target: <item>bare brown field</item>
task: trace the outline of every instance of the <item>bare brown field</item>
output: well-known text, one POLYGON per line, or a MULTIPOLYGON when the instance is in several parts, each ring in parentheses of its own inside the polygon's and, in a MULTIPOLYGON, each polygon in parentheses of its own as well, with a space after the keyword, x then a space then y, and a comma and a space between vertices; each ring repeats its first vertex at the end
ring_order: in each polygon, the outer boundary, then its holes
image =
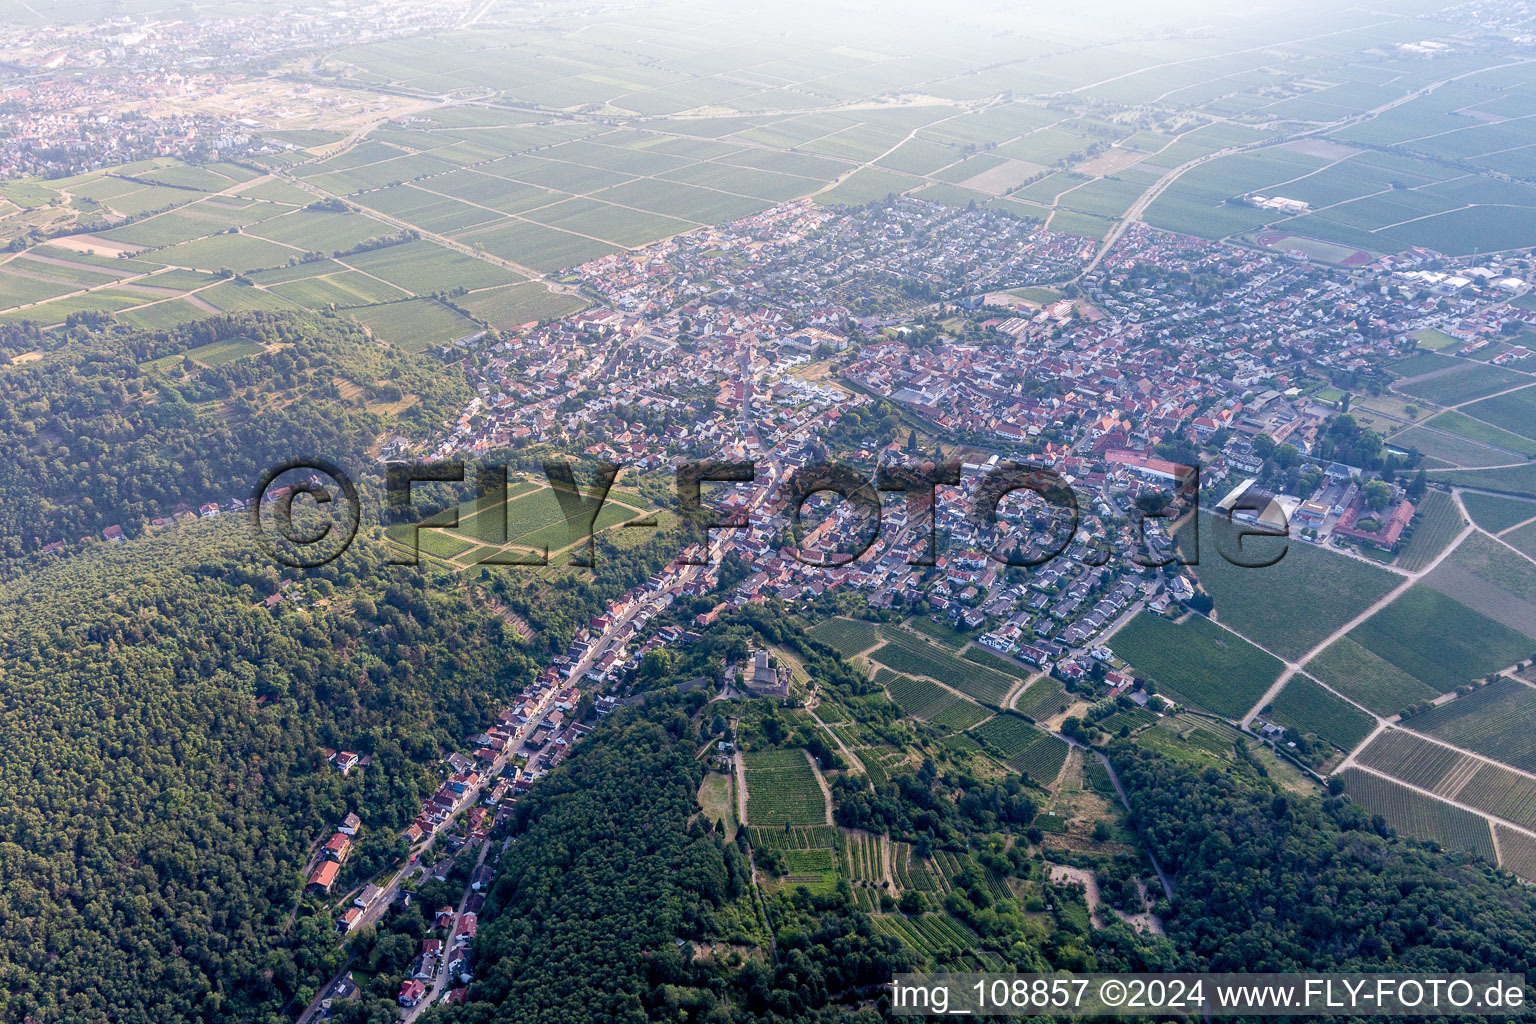
POLYGON ((1138 163, 1146 157, 1146 153, 1126 148, 1114 148, 1074 168, 1080 173, 1096 177, 1112 174, 1138 163))
POLYGON ((1040 165, 1022 160, 1010 160, 1000 165, 975 175, 960 183, 962 187, 998 194, 1002 194, 1009 189, 1022 184, 1046 169, 1040 165))

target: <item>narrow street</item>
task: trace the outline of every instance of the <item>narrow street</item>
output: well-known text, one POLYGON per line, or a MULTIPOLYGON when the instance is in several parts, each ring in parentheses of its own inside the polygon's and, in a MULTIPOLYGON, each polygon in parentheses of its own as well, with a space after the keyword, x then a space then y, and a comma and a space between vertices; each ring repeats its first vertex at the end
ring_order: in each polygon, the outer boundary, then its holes
POLYGON ((460 899, 455 909, 445 942, 444 957, 426 994, 416 1005, 405 1012, 402 1019, 408 1024, 427 1008, 436 1004, 451 979, 447 965, 459 924, 465 912, 465 906, 473 892, 472 880, 475 872, 484 864, 493 844, 487 840, 480 844, 480 851, 460 899))

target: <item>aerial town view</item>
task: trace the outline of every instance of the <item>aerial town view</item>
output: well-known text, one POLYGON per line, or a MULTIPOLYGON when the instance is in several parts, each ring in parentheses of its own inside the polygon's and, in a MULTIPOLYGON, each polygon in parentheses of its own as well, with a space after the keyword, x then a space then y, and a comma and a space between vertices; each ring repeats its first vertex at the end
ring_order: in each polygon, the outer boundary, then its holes
POLYGON ((1261 1016, 1522 1016, 1536 949, 1536 6, 1523 0, 1249 7, 1091 0, 1086 6, 620 3, 0 0, 0 1023, 828 1024, 959 1013, 1190 1020, 1246 1014, 1201 986, 1248 976, 1295 979, 1290 990, 1228 993, 1261 1016), (1314 983, 1388 975, 1471 1001, 1312 1002, 1314 983), (1187 978, 1193 998, 1116 1004, 1105 986, 1187 978))

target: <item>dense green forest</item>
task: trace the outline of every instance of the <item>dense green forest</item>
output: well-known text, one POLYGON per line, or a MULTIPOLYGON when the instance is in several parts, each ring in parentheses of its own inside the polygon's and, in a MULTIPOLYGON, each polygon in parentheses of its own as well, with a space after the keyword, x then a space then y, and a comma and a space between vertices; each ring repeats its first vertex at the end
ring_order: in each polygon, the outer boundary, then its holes
POLYGON ((490 920, 476 944, 480 977, 465 1008, 433 1010, 432 1024, 453 1024, 684 1021, 812 1021, 844 1019, 843 1005, 869 1000, 891 973, 912 963, 891 939, 874 934, 868 920, 836 899, 801 905, 792 919, 778 918, 774 956, 754 949, 734 967, 714 959, 694 959, 678 940, 707 940, 736 929, 740 916, 754 914, 750 863, 744 839, 733 843, 693 820, 702 767, 694 755, 700 731, 692 716, 706 699, 697 691, 688 698, 666 695, 605 722, 563 767, 519 803, 515 827, 484 915, 490 920))
MULTIPOLYGON (((368 837, 350 868, 355 881, 399 854, 393 837, 435 782, 432 765, 490 718, 544 662, 480 602, 485 592, 537 606, 536 593, 562 592, 573 608, 594 608, 621 583, 564 572, 484 580, 382 566, 377 546, 360 545, 324 570, 287 576, 255 555, 233 517, 71 556, 0 588, 0 787, 0 1019, 98 1022, 287 1021, 340 962, 328 911, 300 895, 306 851, 348 809, 364 815, 368 837), (330 745, 371 755, 371 766, 347 779, 326 767, 320 749, 330 745)), ((940 750, 876 783, 836 770, 839 758, 793 711, 762 700, 704 706, 704 691, 681 695, 670 686, 768 641, 798 654, 825 692, 894 744, 925 744, 870 681, 810 640, 782 605, 750 606, 649 665, 648 702, 608 717, 565 763, 518 804, 476 947, 477 977, 467 1006, 431 1010, 433 1024, 645 1020, 773 1022, 875 1019, 881 983, 917 961, 859 910, 850 890, 759 892, 751 873, 773 872, 771 853, 725 837, 697 816, 701 745, 719 732, 724 710, 749 747, 802 746, 832 771, 837 820, 933 850, 969 851, 976 859, 942 904, 1017 969, 1526 970, 1536 930, 1536 896, 1484 864, 1399 839, 1344 798, 1285 795, 1253 768, 1196 771, 1122 740, 1110 752, 1132 798, 1135 827, 1176 880, 1164 938, 1137 937, 1122 925, 1088 931, 1059 915, 1048 929, 1013 900, 988 898, 980 871, 1038 881, 1030 834, 1038 792, 1016 779, 986 780, 940 750), (719 951, 697 959, 679 939, 719 951)), ((662 533, 655 544, 611 553, 630 575, 644 572, 669 550, 662 533)), ((554 620, 544 644, 565 642, 554 620)))
MULTIPOLYGON (((884 1014, 879 985, 892 972, 914 966, 911 954, 880 936, 845 888, 815 897, 804 891, 764 895, 774 940, 743 958, 693 957, 688 951, 734 933, 751 910, 750 866, 763 878, 765 853, 700 826, 693 795, 703 771, 691 753, 708 734, 712 710, 698 692, 657 697, 627 717, 609 721, 520 807, 475 950, 482 968, 467 1007, 432 1010, 431 1024, 489 1024, 493 1021, 832 1021, 884 1014)), ((1137 936, 1118 922, 1086 932, 1060 917, 1050 933, 1021 918, 1007 900, 989 907, 961 876, 943 904, 1020 970, 1526 971, 1536 930, 1536 894, 1480 862, 1397 837, 1342 796, 1313 798, 1284 793, 1248 761, 1229 771, 1199 770, 1120 741, 1113 759, 1132 796, 1135 824, 1176 880, 1177 893, 1163 910, 1168 936, 1137 936)), ((873 788, 859 775, 840 775, 834 790, 840 822, 911 838, 926 848, 964 850, 988 828, 1019 829, 1035 814, 1029 794, 1017 786, 980 784, 960 771, 926 762, 873 788)), ((773 614, 759 610, 709 633, 676 667, 729 653, 744 634, 773 628, 773 614)), ((803 739, 772 724, 781 714, 760 700, 737 709, 753 742, 803 739)), ((1033 856, 1023 842, 981 861, 1001 872, 1031 877, 1033 856)))
POLYGON ((1316 799, 1284 794, 1241 773, 1194 769, 1123 742, 1113 749, 1113 761, 1129 793, 1137 828, 1175 880, 1176 896, 1165 919, 1167 934, 1189 961, 1214 971, 1490 971, 1536 974, 1536 893, 1507 874, 1463 854, 1444 852, 1393 836, 1386 825, 1340 795, 1316 799))
POLYGON ((430 766, 503 707, 535 670, 497 617, 475 609, 460 588, 369 560, 367 544, 282 592, 298 598, 267 609, 261 599, 280 591, 280 574, 252 553, 241 524, 230 518, 183 525, 174 535, 97 548, 0 587, 0 1019, 79 1024, 286 1020, 338 963, 330 912, 301 900, 306 852, 350 809, 365 817, 365 844, 347 870, 354 876, 394 853, 398 832, 436 783, 430 766), (322 746, 370 754, 373 764, 345 779, 325 763, 322 746))
POLYGON ((8 454, 0 464, 0 556, 18 557, 56 540, 73 542, 117 523, 132 537, 152 518, 171 514, 174 508, 248 497, 260 474, 286 459, 319 455, 357 474, 371 461, 364 453, 386 430, 420 438, 434 433, 471 395, 461 371, 429 355, 407 355, 381 345, 345 318, 256 312, 210 318, 169 332, 145 332, 117 326, 77 334, 69 343, 35 360, 0 369, 0 445, 8 454))

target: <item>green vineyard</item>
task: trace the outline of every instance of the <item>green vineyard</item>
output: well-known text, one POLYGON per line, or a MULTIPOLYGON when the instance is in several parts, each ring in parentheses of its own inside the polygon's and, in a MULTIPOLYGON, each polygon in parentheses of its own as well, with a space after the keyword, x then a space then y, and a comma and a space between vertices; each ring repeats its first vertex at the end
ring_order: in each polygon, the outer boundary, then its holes
POLYGON ((1026 688, 1014 703, 1015 710, 1035 721, 1042 721, 1060 713, 1070 702, 1070 698, 1059 681, 1050 677, 1043 677, 1026 688))
POLYGON ((1528 881, 1536 881, 1536 837, 1501 825, 1496 826, 1501 862, 1506 869, 1528 881))
POLYGON ((1342 750, 1349 751, 1365 739, 1375 726, 1375 719, 1305 676, 1297 675, 1290 680, 1273 703, 1271 717, 1280 724, 1313 733, 1342 750))
POLYGON ((985 957, 980 963, 993 965, 986 968, 995 970, 1002 961, 994 955, 976 949, 981 940, 969 928, 948 914, 931 913, 915 916, 896 914, 875 916, 871 920, 877 931, 895 938, 921 956, 932 966, 968 966, 967 959, 985 957))
POLYGON ((1455 751, 1400 730, 1387 730, 1379 735, 1358 754, 1358 762, 1415 786, 1438 792, 1442 783, 1465 762, 1473 760, 1455 751))
POLYGON ((808 757, 802 750, 751 751, 744 755, 747 792, 747 821, 753 825, 805 825, 824 824, 826 820, 826 806, 824 796, 808 757))
POLYGON ((1016 681, 1007 675, 962 659, 945 649, 907 630, 887 627, 879 631, 885 643, 872 654, 874 659, 898 672, 929 677, 942 682, 986 704, 997 706, 1016 681))
POLYGON ((994 717, 976 728, 970 734, 987 747, 998 752, 1008 766, 1040 785, 1048 785, 1054 781, 1065 761, 1069 748, 1065 742, 1031 725, 1016 715, 1006 714, 994 717))
POLYGON ((817 624, 807 632, 810 637, 832 647, 845 659, 874 646, 879 641, 875 624, 866 621, 842 618, 832 618, 817 624))
POLYGON ((1482 764, 1471 778, 1454 796, 1458 801, 1529 829, 1536 829, 1536 781, 1496 765, 1482 764))
POLYGON ((1490 863, 1497 863, 1490 827, 1486 820, 1472 813, 1357 768, 1349 768, 1340 774, 1346 791, 1353 800, 1372 813, 1381 815, 1393 829, 1403 834, 1481 856, 1490 863))
POLYGON ((886 880, 884 853, 886 842, 883 837, 860 831, 855 831, 844 834, 843 853, 843 870, 852 882, 868 882, 878 884, 886 880))
POLYGON ((953 693, 927 680, 897 674, 884 684, 891 697, 906 715, 924 720, 928 720, 958 700, 953 693))
POLYGON ((1501 679, 1412 719, 1413 728, 1500 761, 1527 772, 1536 771, 1536 690, 1509 678, 1501 679))
POLYGON ((811 826, 771 826, 754 825, 749 828, 753 846, 778 850, 798 850, 835 849, 839 847, 841 837, 836 827, 823 825, 811 826))
POLYGON ((929 722, 950 732, 962 732, 987 718, 990 713, 972 701, 962 698, 926 679, 919 679, 881 669, 876 677, 886 688, 892 699, 906 715, 929 722))
POLYGON ((931 724, 954 733, 964 732, 986 719, 992 713, 969 700, 957 700, 930 720, 931 724))
POLYGON ((962 655, 965 660, 1011 675, 1019 679, 1028 679, 1034 674, 1032 670, 1015 662, 1002 657, 982 647, 973 646, 966 649, 962 655))
POLYGON ((1145 611, 1130 621, 1111 641, 1115 653, 1135 666, 1137 673, 1156 681, 1160 692, 1226 717, 1241 716, 1259 699, 1284 669, 1281 661, 1203 617, 1195 616, 1181 626, 1145 611))

